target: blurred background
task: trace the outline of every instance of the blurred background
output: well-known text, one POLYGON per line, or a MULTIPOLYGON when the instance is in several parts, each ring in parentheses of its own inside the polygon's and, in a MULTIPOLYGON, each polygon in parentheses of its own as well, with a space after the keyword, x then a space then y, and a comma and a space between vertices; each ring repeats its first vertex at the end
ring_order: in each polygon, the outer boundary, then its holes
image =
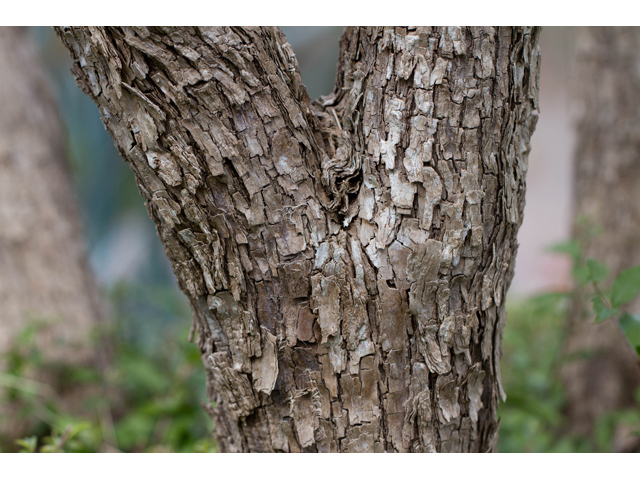
MULTIPOLYGON (((103 126, 96 106, 77 86, 69 71, 71 62, 69 54, 50 28, 30 28, 65 125, 67 156, 79 201, 89 260, 114 322, 116 366, 111 368, 109 380, 118 393, 107 410, 93 405, 80 413, 70 414, 52 400, 44 401, 38 394, 14 393, 31 406, 21 414, 27 416, 44 409, 53 413, 37 424, 30 424, 20 448, 28 450, 61 443, 66 435, 77 440, 73 449, 83 450, 174 451, 215 451, 215 446, 206 437, 212 423, 200 408, 199 401, 204 399, 204 375, 196 347, 185 340, 191 322, 188 304, 178 288, 161 244, 137 190, 133 175, 120 157, 103 126)), ((572 157, 575 133, 570 113, 570 90, 569 71, 574 49, 575 29, 551 27, 543 29, 541 41, 542 59, 540 99, 541 113, 530 153, 524 221, 518 236, 520 245, 508 305, 508 320, 505 332, 502 372, 507 401, 499 410, 502 417, 500 451, 610 451, 615 421, 637 422, 633 414, 616 412, 617 418, 604 420, 595 437, 583 438, 567 433, 563 415, 564 392, 558 373, 569 292, 572 286, 570 257, 550 252, 550 247, 569 238, 572 225, 572 157)), ((282 27, 297 56, 303 80, 312 99, 332 91, 341 27, 282 27)), ((32 360, 31 332, 26 332, 14 355, 14 374, 32 360)), ((75 373, 87 375, 85 381, 99 382, 95 372, 75 373)), ((3 449, 14 450, 19 447, 5 443, 3 449)))

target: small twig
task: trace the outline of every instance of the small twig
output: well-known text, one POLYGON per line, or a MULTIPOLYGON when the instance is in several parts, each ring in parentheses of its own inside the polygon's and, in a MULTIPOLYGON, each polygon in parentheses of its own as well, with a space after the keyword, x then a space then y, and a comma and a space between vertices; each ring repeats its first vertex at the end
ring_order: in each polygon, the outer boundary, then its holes
POLYGON ((592 281, 593 286, 596 293, 598 295, 605 306, 611 310, 612 306, 604 294, 603 294, 598 285, 595 281, 592 281))
POLYGON ((342 132, 343 128, 342 127, 339 119, 334 108, 331 110, 339 128, 342 132))

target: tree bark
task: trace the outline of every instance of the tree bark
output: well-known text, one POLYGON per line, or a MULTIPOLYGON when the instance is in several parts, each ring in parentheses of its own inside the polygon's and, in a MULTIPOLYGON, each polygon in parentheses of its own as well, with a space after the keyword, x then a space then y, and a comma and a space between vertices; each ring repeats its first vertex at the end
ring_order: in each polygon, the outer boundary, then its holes
POLYGON ((312 104, 301 82, 294 53, 278 28, 64 28, 57 31, 75 59, 73 71, 80 87, 98 103, 106 127, 133 170, 184 293, 189 297, 207 378, 216 438, 221 451, 376 451, 489 451, 495 448, 498 425, 496 410, 500 392, 499 368, 505 292, 511 280, 524 201, 524 179, 530 137, 536 122, 539 65, 538 28, 347 28, 342 38, 335 92, 312 104))
MULTIPOLYGON (((577 147, 575 155, 575 216, 600 229, 600 234, 585 241, 584 255, 606 263, 613 277, 626 268, 640 264, 640 151, 640 72, 637 51, 640 46, 640 32, 637 28, 605 27, 590 27, 580 31, 575 75, 577 91, 577 147)), ((640 367, 635 353, 615 324, 609 321, 593 326, 590 298, 581 290, 574 299, 570 320, 566 352, 572 355, 587 351, 591 358, 572 361, 564 370, 563 375, 568 395, 568 412, 571 428, 576 434, 589 435, 598 417, 605 413, 634 405, 633 392, 640 384, 640 367)), ((622 429, 616 437, 614 448, 618 450, 637 449, 640 445, 622 429)), ((636 300, 630 306, 630 312, 640 312, 640 301, 636 300)), ((581 237, 580 227, 575 227, 574 236, 581 237)))
POLYGON ((77 362, 85 361, 94 354, 89 339, 90 331, 102 317, 99 294, 86 258, 79 215, 67 166, 59 116, 49 87, 43 75, 27 28, 4 27, 0 31, 0 149, 0 352, 6 352, 16 335, 32 320, 56 320, 38 336, 38 344, 50 359, 77 362))

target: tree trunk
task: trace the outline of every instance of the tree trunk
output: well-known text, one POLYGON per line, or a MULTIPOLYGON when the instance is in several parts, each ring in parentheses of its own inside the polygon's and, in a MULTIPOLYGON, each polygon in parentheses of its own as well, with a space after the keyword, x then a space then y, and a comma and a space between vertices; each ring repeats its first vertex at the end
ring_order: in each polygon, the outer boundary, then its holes
MULTIPOLYGON (((578 97, 577 148, 575 155, 575 217, 600 228, 600 234, 586 240, 584 255, 608 264, 613 276, 626 268, 640 264, 640 128, 640 64, 637 53, 640 46, 640 32, 637 28, 591 27, 582 30, 577 51, 576 76, 578 97)), ((577 292, 572 309, 567 347, 569 355, 587 351, 592 358, 572 361, 563 371, 568 394, 568 413, 572 430, 581 435, 589 435, 597 418, 604 413, 634 405, 632 393, 640 384, 640 369, 636 355, 614 323, 609 321, 594 326, 590 298, 583 292, 577 292)), ((615 441, 615 450, 626 450, 640 447, 637 441, 620 431, 615 441)), ((630 307, 631 312, 640 312, 640 301, 636 300, 630 307)), ((580 230, 577 226, 573 236, 581 236, 580 230)))
MULTIPOLYGON (((92 330, 103 317, 98 290, 88 266, 76 203, 65 159, 63 140, 58 113, 48 85, 43 75, 27 28, 1 27, 0 32, 0 354, 0 376, 6 375, 7 364, 4 357, 14 344, 16 336, 34 322, 43 322, 43 328, 38 330, 34 342, 47 362, 61 361, 67 364, 82 365, 99 360, 105 351, 92 345, 92 330)), ((15 413, 18 404, 1 404, 0 436, 9 441, 26 435, 34 418, 25 419, 15 413)), ((78 408, 78 397, 84 394, 81 389, 68 387, 59 401, 72 412, 78 408)), ((39 381, 55 382, 50 370, 23 373, 39 381)))
POLYGON ((505 292, 511 280, 524 201, 524 179, 530 136, 535 126, 538 85, 538 29, 484 28, 347 28, 342 39, 335 92, 312 104, 301 82, 294 53, 278 28, 62 28, 57 31, 72 53, 78 85, 99 105, 106 127, 133 170, 184 293, 189 297, 194 314, 194 327, 206 369, 216 437, 221 451, 489 451, 495 448, 498 424, 496 410, 500 392, 499 368, 505 292))
POLYGON ((102 317, 98 292, 87 262, 76 202, 66 163, 60 121, 54 100, 41 71, 28 30, 24 28, 6 27, 0 30, 0 149, 0 352, 6 352, 16 335, 33 320, 55 320, 38 338, 39 347, 45 351, 47 358, 78 362, 87 360, 94 352, 89 342, 90 331, 102 317))

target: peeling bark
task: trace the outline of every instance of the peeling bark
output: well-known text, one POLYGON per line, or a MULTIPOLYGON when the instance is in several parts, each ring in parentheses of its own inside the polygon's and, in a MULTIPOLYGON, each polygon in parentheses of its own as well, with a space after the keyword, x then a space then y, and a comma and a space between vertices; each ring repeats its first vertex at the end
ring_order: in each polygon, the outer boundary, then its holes
POLYGON ((62 28, 56 30, 76 61, 73 70, 80 87, 98 103, 107 129, 133 170, 179 281, 194 310, 194 327, 208 375, 208 392, 218 445, 222 451, 348 452, 417 451, 490 451, 495 448, 498 424, 496 410, 500 394, 499 365, 505 293, 511 280, 524 201, 524 180, 530 138, 536 122, 539 65, 538 28, 347 28, 342 39, 335 92, 312 103, 301 82, 294 53, 278 28, 62 28))
MULTIPOLYGON (((640 155, 638 148, 640 141, 640 71, 637 50, 640 46, 640 31, 632 27, 591 27, 580 30, 575 74, 577 89, 576 105, 578 112, 574 175, 575 181, 575 215, 601 228, 601 233, 587 241, 584 254, 607 264, 613 277, 626 268, 640 264, 640 155)), ((635 353, 612 321, 593 326, 590 299, 582 292, 578 292, 573 302, 566 348, 569 355, 589 353, 591 359, 574 360, 562 372, 568 395, 568 414, 572 432, 589 436, 598 417, 607 412, 634 406, 633 391, 640 386, 640 367, 635 353)), ((640 443, 623 428, 616 433, 614 448, 619 451, 638 450, 640 443)), ((631 312, 640 312, 640 301, 636 300, 628 307, 631 312)), ((577 227, 573 234, 579 236, 581 231, 577 227)))

